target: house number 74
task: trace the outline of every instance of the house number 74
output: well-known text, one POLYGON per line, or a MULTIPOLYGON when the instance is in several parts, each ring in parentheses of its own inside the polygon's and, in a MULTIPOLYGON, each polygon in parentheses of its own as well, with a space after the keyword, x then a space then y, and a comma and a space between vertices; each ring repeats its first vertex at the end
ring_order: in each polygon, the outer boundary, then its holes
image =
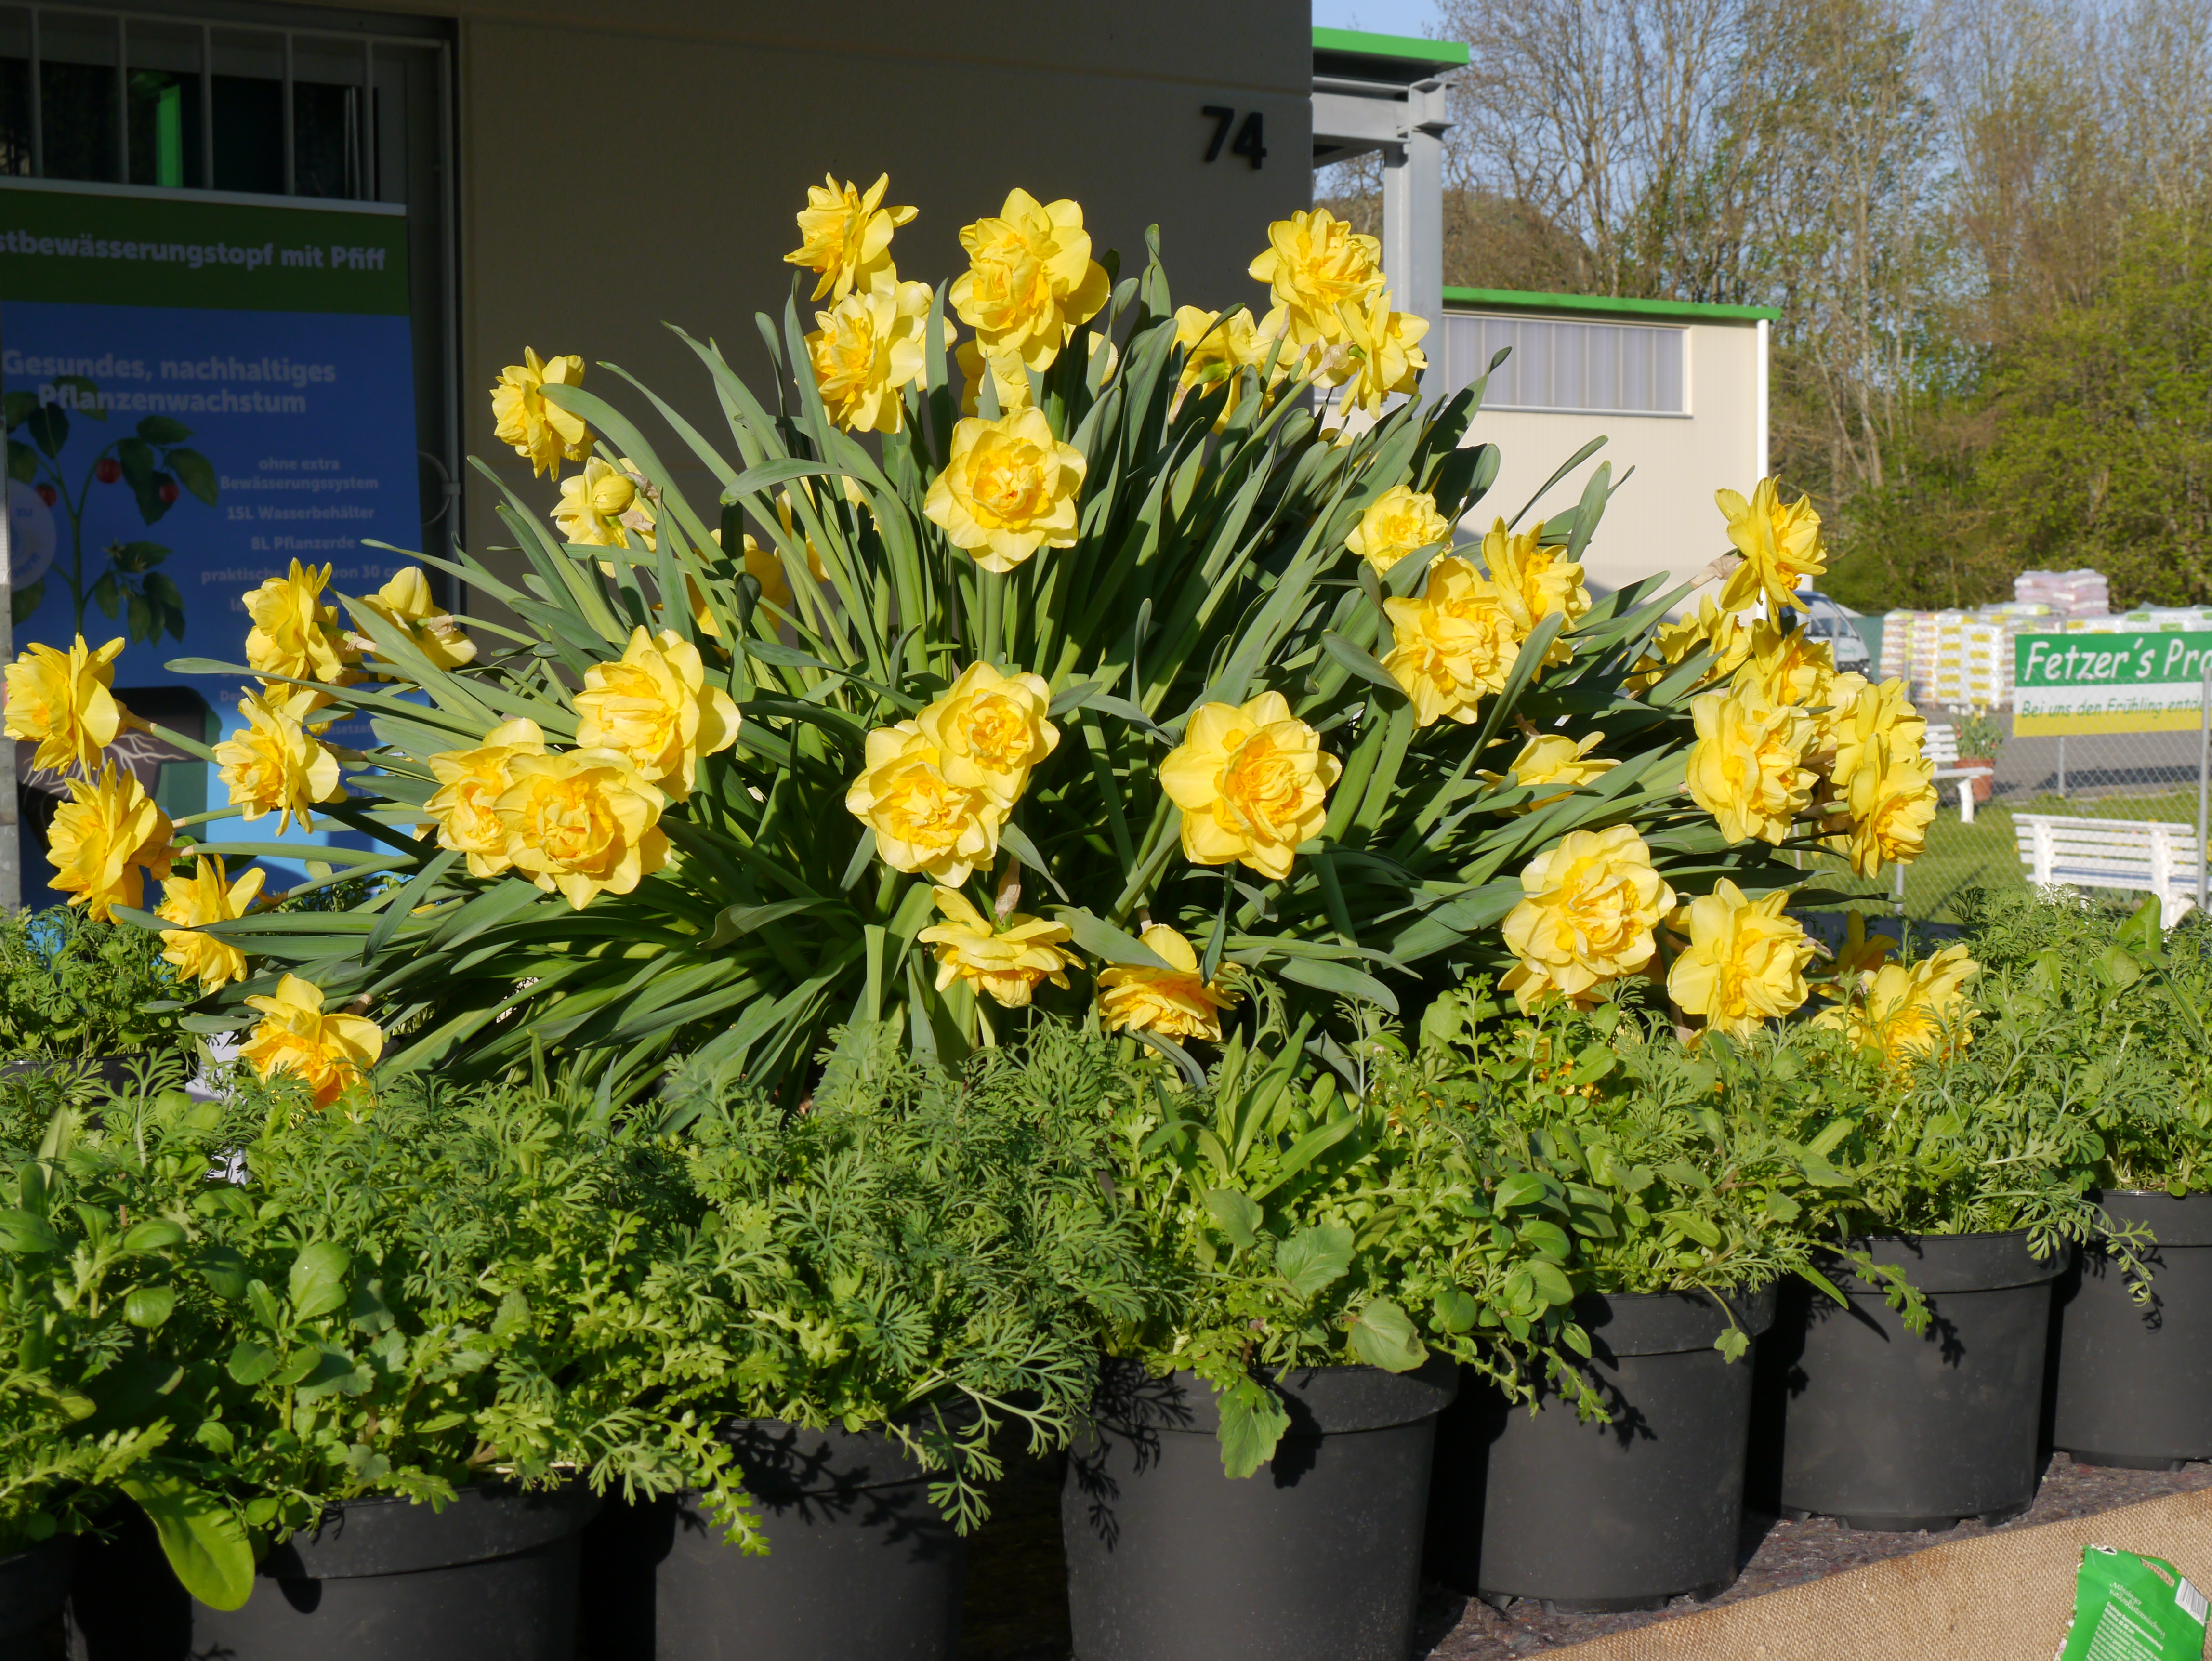
POLYGON ((1231 129, 1237 120, 1237 112, 1229 106, 1203 106, 1200 113, 1216 123, 1204 160, 1210 164, 1218 160, 1226 143, 1231 154, 1247 158, 1253 170, 1259 170, 1267 152, 1263 143, 1264 128, 1262 113, 1256 111, 1247 113, 1232 143, 1228 143, 1231 129))

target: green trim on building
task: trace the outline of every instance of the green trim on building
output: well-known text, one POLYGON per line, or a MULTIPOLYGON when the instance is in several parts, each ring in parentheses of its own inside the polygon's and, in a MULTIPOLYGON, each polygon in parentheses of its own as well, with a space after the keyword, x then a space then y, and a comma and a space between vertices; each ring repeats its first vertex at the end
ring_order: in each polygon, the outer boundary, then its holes
POLYGON ((1464 67, 1469 63, 1469 48, 1464 43, 1316 27, 1311 31, 1314 51, 1408 60, 1439 66, 1464 67))
POLYGON ((1553 294, 1447 286, 1442 292, 1448 308, 1519 311, 1539 313, 1584 312, 1626 316, 1741 321, 1779 320, 1779 310, 1769 307, 1564 294, 1553 294))

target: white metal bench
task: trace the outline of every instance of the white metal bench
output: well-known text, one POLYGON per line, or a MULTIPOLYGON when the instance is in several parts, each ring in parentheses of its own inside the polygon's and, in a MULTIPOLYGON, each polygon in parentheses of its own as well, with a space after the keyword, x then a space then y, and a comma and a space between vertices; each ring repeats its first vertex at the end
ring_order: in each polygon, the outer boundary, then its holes
POLYGON ((1923 754, 1934 766, 1933 778, 1939 782, 1947 780, 1960 780, 1959 794, 1961 824, 1973 824, 1975 814, 1975 780, 1993 776, 1994 768, 1987 764, 1960 767, 1955 730, 1951 725, 1929 724, 1926 729, 1923 754))
POLYGON ((2014 822, 2019 853, 2036 884, 2147 891, 2160 898, 2161 927, 2171 928, 2195 904, 2202 855, 2194 827, 2177 823, 2111 820, 2017 813, 2014 822))

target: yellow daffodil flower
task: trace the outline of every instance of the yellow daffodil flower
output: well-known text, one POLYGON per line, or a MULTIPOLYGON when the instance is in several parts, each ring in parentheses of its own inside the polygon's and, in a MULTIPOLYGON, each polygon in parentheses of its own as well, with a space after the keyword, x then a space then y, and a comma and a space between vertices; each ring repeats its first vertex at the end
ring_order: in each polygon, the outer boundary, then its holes
POLYGON ((884 173, 863 193, 849 180, 841 186, 833 175, 826 176, 823 187, 808 187, 809 205, 795 216, 803 241, 799 248, 784 256, 785 262, 817 272, 818 280, 811 299, 840 301, 856 289, 865 291, 880 277, 895 272, 889 249, 895 228, 913 221, 917 210, 913 206, 881 206, 889 182, 884 173))
POLYGON ((281 978, 276 995, 249 997, 244 1002, 264 1015, 240 1050, 240 1059, 254 1066, 262 1080, 283 1073, 295 1074, 309 1085, 317 1107, 326 1108, 380 1057, 385 1036, 376 1022, 356 1015, 324 1013, 324 994, 316 985, 289 972, 281 978))
POLYGON ((1367 560, 1383 577, 1408 556, 1449 543, 1453 532, 1452 524, 1438 513, 1433 496, 1402 484, 1392 487, 1366 509, 1347 538, 1346 546, 1353 554, 1367 560))
MULTIPOLYGON (((268 579, 243 599, 252 624, 245 642, 248 666, 262 674, 341 685, 357 678, 354 670, 362 654, 351 635, 340 623, 337 607, 322 604, 320 595, 330 580, 331 566, 308 567, 294 559, 285 577, 268 579)), ((289 697, 291 691, 281 683, 270 683, 270 691, 289 697)))
POLYGON ((1781 502, 1778 481, 1770 477, 1759 481, 1749 501, 1731 490, 1717 490, 1716 501, 1727 520, 1729 538, 1742 557, 1742 563, 1729 575, 1718 600, 1723 611, 1742 610, 1764 595, 1771 608, 1796 606, 1800 584, 1815 586, 1826 569, 1820 519, 1807 496, 1787 506, 1781 502))
POLYGON ((944 775, 955 785, 981 788, 1008 809, 1023 796, 1031 769, 1052 753, 1059 742, 1059 728, 1047 717, 1051 697, 1045 680, 1033 673, 1006 677, 986 661, 969 666, 943 696, 921 710, 915 721, 921 732, 938 750, 944 775))
POLYGON ((1716 819, 1726 840, 1732 844, 1754 837, 1778 845, 1788 833, 1796 817, 1808 806, 1817 776, 1800 764, 1817 739, 1817 725, 1810 715, 1795 708, 1771 703, 1756 691, 1736 691, 1704 694, 1691 702, 1697 738, 1686 757, 1686 784, 1693 800, 1716 819))
POLYGON ((143 894, 142 867, 158 879, 167 878, 174 853, 170 820, 149 798, 132 771, 109 763, 92 782, 73 776, 64 778, 72 799, 58 808, 48 834, 48 857, 57 869, 50 885, 71 896, 70 905, 84 905, 93 919, 113 922, 113 907, 139 908, 143 894))
POLYGON ((708 686, 699 648, 667 630, 654 636, 637 626, 620 661, 593 663, 574 701, 579 718, 577 745, 583 749, 605 748, 622 753, 642 776, 677 801, 689 800, 702 757, 720 752, 735 742, 741 720, 735 702, 720 686, 708 686))
POLYGON ((1361 302, 1340 305, 1342 330, 1339 343, 1344 350, 1341 400, 1343 407, 1378 415, 1388 396, 1416 392, 1428 362, 1417 343, 1425 338, 1431 326, 1425 318, 1390 309, 1391 295, 1386 289, 1361 302))
POLYGON ((1520 636, 1500 591, 1463 559, 1444 555, 1430 565, 1425 592, 1417 598, 1386 598, 1383 607, 1393 629, 1395 645, 1381 662, 1413 703, 1418 726, 1425 727, 1445 717, 1467 725, 1476 721, 1480 698, 1501 691, 1518 655, 1520 636))
POLYGON ((1707 686, 1732 677, 1752 654, 1753 631, 1736 613, 1720 611, 1709 596, 1701 599, 1697 614, 1660 627, 1630 683, 1637 691, 1645 691, 1664 678, 1665 672, 1699 651, 1710 651, 1713 660, 1696 684, 1707 686))
POLYGON ((1182 846, 1185 857, 1200 865, 1243 864, 1276 881, 1288 876, 1297 846, 1320 835, 1326 821, 1326 797, 1342 773, 1340 760, 1322 750, 1316 729, 1293 716, 1283 695, 1270 691, 1241 706, 1206 703, 1190 716, 1183 742, 1162 760, 1159 775, 1164 789, 1182 811, 1182 846))
POLYGON ((130 720, 128 712, 112 695, 113 663, 127 645, 125 637, 116 637, 95 650, 78 634, 66 653, 45 645, 31 644, 5 672, 5 734, 15 739, 36 740, 33 766, 60 774, 74 765, 88 776, 98 767, 102 752, 130 720))
POLYGON ((1761 619, 1752 624, 1750 655, 1734 676, 1735 685, 1755 689, 1771 702, 1805 708, 1833 704, 1832 691, 1838 677, 1832 648, 1826 641, 1814 638, 1802 626, 1784 632, 1770 620, 1761 619))
POLYGON ((1591 599, 1583 585, 1583 567, 1566 557, 1565 547, 1541 544, 1544 526, 1540 521, 1528 532, 1514 533, 1498 519, 1484 536, 1481 556, 1518 636, 1524 641, 1547 616, 1563 614, 1561 630, 1545 656, 1542 667, 1563 665, 1571 660, 1573 652, 1565 639, 1591 608, 1591 599))
MULTIPOLYGON (((426 574, 417 566, 399 571, 374 594, 358 603, 407 636, 410 642, 436 667, 451 670, 475 660, 477 647, 452 615, 435 604, 426 574)), ((374 642, 363 640, 362 650, 374 654, 374 642)))
POLYGON ((214 992, 228 983, 245 981, 248 972, 246 958, 239 947, 203 931, 205 924, 234 920, 246 915, 262 888, 266 874, 260 867, 250 867, 235 882, 228 884, 222 856, 204 853, 198 855, 194 873, 189 877, 169 877, 164 880, 164 899, 156 915, 180 927, 160 932, 165 948, 162 956, 185 977, 198 981, 203 994, 214 992))
POLYGON ((1026 369, 1018 352, 1008 350, 986 357, 980 342, 972 339, 962 342, 954 351, 954 358, 963 376, 960 410, 963 416, 975 417, 980 414, 980 390, 988 368, 1002 417, 1032 408, 1033 399, 1026 369))
POLYGON ((1853 770, 1847 775, 1838 770, 1835 778, 1836 800, 1850 814, 1848 830, 1825 841, 1826 845, 1846 856, 1856 875, 1870 878, 1880 874, 1885 862, 1905 864, 1917 860, 1924 849, 1926 830, 1936 817, 1938 801, 1931 766, 1922 756, 1885 736, 1877 736, 1855 751, 1853 770))
POLYGON ((1909 966, 1889 963, 1861 975, 1857 987, 1846 989, 1845 1001, 1817 1014, 1813 1025, 1841 1031, 1856 1048, 1878 1057, 1893 1073, 1902 1073, 1917 1061, 1940 1059, 1963 1050, 1972 1041, 1970 1023, 1975 1013, 1966 995, 1966 983, 1981 971, 1963 944, 1956 944, 1909 966))
POLYGON ((1073 546, 1078 532, 1077 501, 1088 465, 1079 450, 1055 439, 1045 414, 1032 408, 994 421, 963 417, 955 426, 949 463, 930 484, 923 511, 931 520, 943 527, 954 545, 969 551, 984 570, 1004 575, 1030 557, 1040 546, 1073 546))
POLYGON ((944 771, 942 753, 913 721, 872 730, 866 737, 863 770, 848 788, 846 808, 875 832, 878 855, 895 870, 927 875, 938 883, 956 887, 995 857, 1006 808, 979 785, 955 784, 944 771))
POLYGON ((544 398, 545 386, 579 386, 586 368, 581 356, 566 355, 544 360, 526 346, 524 364, 507 366, 490 392, 496 424, 495 437, 532 462, 534 477, 557 473, 562 461, 582 462, 591 452, 592 435, 584 420, 544 398))
POLYGON ((986 355, 1014 352, 1028 368, 1042 371, 1051 365, 1075 328, 1095 316, 1109 297, 1110 285, 1103 268, 1091 258, 1091 244, 1079 204, 1065 199, 1045 204, 1018 187, 1009 193, 999 215, 965 226, 959 240, 969 257, 970 269, 953 280, 948 297, 961 319, 975 331, 986 355))
POLYGON ((214 747, 214 756, 231 804, 246 809, 241 817, 249 824, 272 812, 279 813, 279 834, 292 824, 312 830, 314 803, 342 800, 345 795, 337 757, 319 741, 328 722, 309 727, 301 718, 312 709, 313 695, 280 688, 258 697, 243 697, 238 707, 248 725, 214 747))
POLYGON ((1641 972, 1650 966, 1656 952, 1655 929, 1676 903, 1674 891, 1653 867, 1648 846, 1632 827, 1621 825, 1598 831, 1572 831, 1532 861, 1522 873, 1524 897, 1507 916, 1502 931, 1504 942, 1519 961, 1500 983, 1502 989, 1515 992, 1524 1012, 1552 990, 1577 1000, 1600 983, 1641 972))
POLYGON ((514 784, 510 765, 517 755, 545 755, 544 734, 536 722, 519 718, 492 729, 478 748, 433 754, 428 761, 441 788, 427 800, 424 810, 434 818, 439 847, 465 853, 470 874, 481 878, 497 877, 510 869, 507 828, 495 812, 499 799, 514 784))
MULTIPOLYGON (((582 472, 561 480, 561 499, 554 512, 555 524, 569 544, 589 546, 623 547, 629 546, 625 532, 635 531, 647 551, 656 550, 656 514, 652 499, 639 487, 642 476, 626 456, 612 465, 597 455, 587 458, 582 472)), ((602 571, 612 575, 612 565, 602 564, 602 571)))
POLYGON ((1178 931, 1164 924, 1154 924, 1143 929, 1140 940, 1169 966, 1116 964, 1101 970, 1097 977, 1097 1001, 1102 1025, 1108 1032, 1123 1029, 1150 1031, 1171 1039, 1197 1038, 1217 1043, 1221 1039, 1220 1012, 1238 1001, 1239 995, 1218 978, 1210 983, 1200 977, 1199 959, 1189 941, 1178 931))
MULTIPOLYGON (((1249 308, 1238 305, 1224 313, 1184 306, 1175 313, 1176 344, 1186 351, 1172 412, 1188 395, 1210 393, 1248 368, 1258 371, 1270 395, 1294 372, 1300 354, 1283 340, 1286 327, 1281 310, 1272 311, 1264 322, 1255 322, 1249 308)), ((1243 394, 1233 391, 1215 421, 1214 430, 1222 430, 1243 394)))
POLYGON ((514 753, 507 762, 512 782, 495 802, 495 812, 507 832, 506 856, 513 869, 547 892, 560 892, 577 911, 584 909, 602 891, 627 894, 667 862, 670 842, 658 824, 667 799, 661 789, 639 774, 624 754, 610 749, 586 748, 557 754, 514 753))
POLYGON ((1594 730, 1577 739, 1559 733, 1532 736, 1504 774, 1480 770, 1476 774, 1495 791, 1515 787, 1539 788, 1555 785, 1564 787, 1553 794, 1538 796, 1512 812, 1529 813, 1564 800, 1572 790, 1593 782, 1620 764, 1613 759, 1591 757, 1589 752, 1606 738, 1602 731, 1594 730))
POLYGON ((1295 211, 1288 220, 1273 222, 1268 228, 1268 247, 1250 263, 1249 277, 1269 286, 1273 302, 1284 311, 1288 338, 1296 347, 1341 341, 1345 328, 1340 307, 1364 304, 1383 287, 1380 242, 1376 238, 1355 232, 1326 208, 1295 211))
POLYGON ((1790 893, 1781 890, 1753 902, 1729 880, 1721 879, 1713 893, 1692 899, 1685 910, 1689 944, 1673 961, 1667 981, 1668 995, 1685 1013, 1705 1018, 1705 1030, 1747 1037, 1766 1020, 1787 1015, 1802 1006, 1809 994, 1802 972, 1816 950, 1800 923, 1784 912, 1790 893))
POLYGON ((1884 934, 1869 934, 1865 916, 1854 909, 1846 914, 1846 939, 1824 977, 1854 989, 1862 984, 1861 977, 1880 970, 1899 948, 1899 941, 1884 934))
POLYGON ((921 380, 926 368, 925 331, 933 296, 929 284, 884 281, 871 289, 846 294, 831 309, 817 313, 817 330, 804 338, 824 408, 834 423, 844 430, 896 433, 902 429, 905 407, 900 389, 921 380))
POLYGON ((996 926, 957 890, 939 884, 933 888, 936 904, 947 921, 921 930, 916 939, 934 947, 939 964, 936 989, 942 993, 957 980, 969 982, 1006 1008, 1029 1006, 1037 983, 1047 979, 1063 989, 1070 986, 1065 970, 1079 964, 1078 957, 1063 944, 1073 939, 1070 928, 1016 911, 996 926))

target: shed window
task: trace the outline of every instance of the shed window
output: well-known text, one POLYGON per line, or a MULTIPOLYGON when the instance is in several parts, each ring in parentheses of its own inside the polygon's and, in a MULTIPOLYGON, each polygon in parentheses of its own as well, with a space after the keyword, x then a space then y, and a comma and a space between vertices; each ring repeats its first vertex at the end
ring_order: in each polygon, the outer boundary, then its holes
POLYGON ((1492 409, 1670 415, 1687 415, 1686 331, 1681 327, 1537 318, 1489 313, 1453 313, 1443 319, 1442 365, 1448 389, 1455 392, 1482 376, 1493 354, 1510 347, 1511 355, 1492 373, 1483 406, 1492 409))

